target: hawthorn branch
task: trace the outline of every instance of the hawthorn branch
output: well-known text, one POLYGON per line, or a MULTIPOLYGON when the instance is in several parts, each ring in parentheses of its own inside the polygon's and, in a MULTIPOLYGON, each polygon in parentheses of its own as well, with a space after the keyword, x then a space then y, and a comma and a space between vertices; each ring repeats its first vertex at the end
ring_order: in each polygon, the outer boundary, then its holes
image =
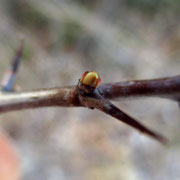
MULTIPOLYGON (((53 106, 68 107, 76 107, 83 106, 79 101, 78 92, 77 94, 76 86, 69 86, 67 87, 52 88, 48 89, 36 90, 28 92, 22 92, 14 93, 16 92, 4 93, 2 92, 0 95, 0 113, 9 111, 26 109, 33 108, 53 106)), ((174 77, 158 79, 151 80, 131 81, 122 82, 114 83, 107 83, 100 85, 97 89, 103 97, 110 100, 114 100, 123 98, 150 97, 157 97, 166 98, 174 100, 179 101, 180 97, 180 75, 174 77)))
POLYGON ((29 92, 9 92, 2 92, 0 95, 0 113, 16 110, 20 110, 24 109, 44 107, 50 107, 54 106, 63 107, 87 107, 92 109, 95 108, 123 122, 145 134, 155 139, 164 144, 168 141, 162 136, 160 134, 149 129, 111 103, 108 99, 124 98, 142 96, 152 96, 169 98, 178 101, 180 96, 180 76, 176 76, 174 77, 159 79, 139 81, 132 81, 115 83, 103 84, 93 90, 93 89, 80 83, 76 86, 72 86, 66 87, 56 88, 37 90, 29 92), (80 88, 83 87, 83 89, 80 88))
POLYGON ((30 91, 31 92, 14 92, 15 76, 19 66, 22 55, 23 45, 23 40, 17 50, 10 70, 7 74, 3 80, 2 85, 2 91, 0 94, 0 113, 16 110, 28 109, 30 108, 49 107, 53 106, 64 107, 86 107, 91 109, 95 108, 123 122, 145 134, 164 144, 168 141, 158 133, 146 127, 135 119, 111 103, 108 99, 113 99, 143 96, 147 97, 151 96, 168 98, 179 102, 180 98, 180 75, 172 77, 166 78, 149 80, 133 81, 122 82, 114 83, 107 83, 100 85, 102 86, 97 87, 101 80, 99 74, 93 71, 88 71, 84 73, 76 86, 63 87, 30 91))

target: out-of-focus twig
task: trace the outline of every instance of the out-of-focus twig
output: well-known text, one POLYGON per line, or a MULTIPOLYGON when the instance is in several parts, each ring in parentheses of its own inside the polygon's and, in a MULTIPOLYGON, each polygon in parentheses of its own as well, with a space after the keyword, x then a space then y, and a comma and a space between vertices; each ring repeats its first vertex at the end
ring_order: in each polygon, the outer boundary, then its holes
POLYGON ((18 48, 15 54, 15 57, 13 58, 11 66, 9 70, 7 71, 2 79, 1 85, 2 89, 2 91, 8 92, 13 91, 14 91, 15 79, 15 77, 19 68, 20 63, 21 61, 23 50, 24 44, 24 40, 22 39, 18 48))

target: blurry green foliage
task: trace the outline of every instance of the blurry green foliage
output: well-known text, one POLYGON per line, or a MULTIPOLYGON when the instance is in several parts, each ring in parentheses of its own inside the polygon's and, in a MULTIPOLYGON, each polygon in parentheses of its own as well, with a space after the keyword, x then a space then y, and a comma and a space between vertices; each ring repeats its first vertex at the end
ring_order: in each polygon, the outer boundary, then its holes
POLYGON ((32 58, 33 54, 33 50, 30 46, 29 47, 26 43, 23 50, 23 54, 22 59, 24 61, 28 61, 32 58))
POLYGON ((180 1, 178 0, 124 0, 124 3, 129 7, 134 8, 141 11, 142 12, 147 15, 153 15, 157 13, 162 10, 170 11, 179 10, 180 10, 180 1))
POLYGON ((75 0, 76 2, 85 7, 88 9, 93 9, 91 8, 95 7, 97 0, 75 0))
POLYGON ((82 26, 83 25, 78 24, 78 22, 68 19, 67 19, 62 26, 62 28, 60 32, 59 39, 60 42, 64 44, 62 45, 69 50, 75 49, 85 57, 87 58, 91 58, 96 50, 98 44, 94 36, 93 36, 87 32, 86 31, 82 26))
POLYGON ((62 40, 65 47, 70 47, 74 46, 77 42, 77 41, 82 33, 83 33, 83 29, 82 29, 81 25, 74 21, 70 20, 66 20, 64 24, 63 25, 63 29, 60 35, 61 40, 62 40))
POLYGON ((21 0, 8 0, 8 4, 14 19, 20 24, 26 26, 31 27, 29 28, 42 29, 47 28, 49 25, 49 21, 47 17, 42 13, 32 7, 28 2, 29 1, 21 0))

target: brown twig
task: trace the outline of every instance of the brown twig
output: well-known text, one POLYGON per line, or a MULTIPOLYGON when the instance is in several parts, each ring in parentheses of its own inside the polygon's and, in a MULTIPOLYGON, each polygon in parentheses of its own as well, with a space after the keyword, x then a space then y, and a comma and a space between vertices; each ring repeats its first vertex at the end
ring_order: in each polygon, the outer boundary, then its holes
POLYGON ((143 80, 131 81, 112 83, 106 83, 99 86, 98 88, 100 92, 103 96, 104 98, 113 99, 123 98, 138 97, 157 97, 168 98, 170 99, 179 101, 180 95, 180 75, 176 76, 170 77, 167 78, 163 78, 150 80, 143 80))
MULTIPOLYGON (((78 100, 78 94, 77 96, 76 86, 68 86, 70 87, 65 87, 46 89, 30 91, 31 92, 7 93, 0 93, 0 113, 14 110, 18 110, 32 108, 54 106, 60 106, 71 107, 82 106, 78 100)), ((174 77, 159 79, 139 81, 131 81, 115 83, 106 83, 101 85, 97 88, 100 93, 104 98, 111 99, 117 99, 134 97, 160 97, 169 98, 173 100, 179 100, 180 94, 180 76, 176 76, 174 77)))
POLYGON ((21 92, 15 93, 1 93, 0 96, 0 113, 16 110, 28 109, 33 108, 43 107, 58 106, 69 107, 78 106, 80 105, 77 96, 75 87, 66 87, 62 88, 56 88, 40 90, 25 92, 19 93, 21 92))

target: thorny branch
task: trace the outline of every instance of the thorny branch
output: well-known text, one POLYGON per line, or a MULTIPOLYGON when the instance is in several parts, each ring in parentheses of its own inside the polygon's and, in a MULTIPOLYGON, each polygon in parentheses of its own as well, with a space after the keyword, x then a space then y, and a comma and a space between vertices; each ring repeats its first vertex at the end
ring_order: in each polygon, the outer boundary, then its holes
MULTIPOLYGON (((11 70, 11 74, 6 79, 6 83, 3 84, 2 91, 0 95, 0 113, 16 110, 20 110, 24 109, 55 106, 62 107, 87 107, 91 109, 95 108, 127 124, 145 134, 159 141, 164 144, 167 142, 165 138, 157 133, 147 128, 136 120, 112 104, 109 100, 114 100, 124 98, 143 96, 148 97, 158 97, 171 99, 179 102, 180 96, 180 75, 172 77, 166 78, 149 80, 133 81, 122 82, 112 83, 106 83, 99 86, 98 87, 84 84, 82 78, 77 85, 73 86, 45 89, 37 90, 26 92, 8 92, 13 90, 14 82, 9 80, 15 75, 16 71, 12 71, 19 65, 22 54, 23 45, 21 45, 17 52, 12 64, 11 70), (7 89, 7 90, 3 87, 11 87, 7 89)), ((95 82, 96 85, 99 84, 95 82)), ((87 72, 84 74, 87 75, 87 72)), ((94 82, 96 79, 93 79, 94 82)))

